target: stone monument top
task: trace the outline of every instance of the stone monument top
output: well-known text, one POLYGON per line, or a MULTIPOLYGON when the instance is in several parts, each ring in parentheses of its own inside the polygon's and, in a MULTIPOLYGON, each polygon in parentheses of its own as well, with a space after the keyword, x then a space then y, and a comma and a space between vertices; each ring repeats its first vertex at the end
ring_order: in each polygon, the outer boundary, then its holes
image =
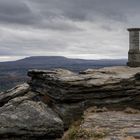
POLYGON ((139 48, 140 44, 140 40, 139 42, 140 38, 139 33, 140 32, 140 28, 129 28, 127 29, 129 32, 129 48, 128 57, 128 61, 127 65, 131 67, 140 67, 140 46, 139 48))
POLYGON ((140 28, 129 28, 126 30, 131 31, 140 31, 140 28))

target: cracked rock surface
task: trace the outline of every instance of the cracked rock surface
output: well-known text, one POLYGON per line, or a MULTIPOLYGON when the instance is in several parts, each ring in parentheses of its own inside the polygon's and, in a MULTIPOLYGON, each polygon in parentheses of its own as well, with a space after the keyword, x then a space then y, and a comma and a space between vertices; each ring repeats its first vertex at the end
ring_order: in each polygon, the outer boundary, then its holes
POLYGON ((63 123, 61 119, 59 117, 52 109, 48 107, 48 105, 40 101, 36 101, 32 100, 37 96, 37 93, 35 93, 28 91, 29 85, 25 84, 24 84, 17 87, 6 93, 5 92, 5 97, 2 92, 1 100, 3 100, 7 102, 1 106, 0 109, 0 139, 3 140, 7 139, 10 140, 14 139, 15 140, 25 140, 50 139, 54 139, 62 136, 64 130, 63 129, 63 123), (7 96, 9 100, 5 100, 6 98, 7 96))
POLYGON ((140 139, 140 111, 134 114, 132 113, 127 113, 123 111, 108 111, 104 112, 91 112, 85 113, 84 120, 81 125, 80 127, 84 130, 86 130, 95 133, 105 133, 105 136, 102 138, 105 139, 112 139, 123 140, 128 137, 132 137, 136 139, 140 139))

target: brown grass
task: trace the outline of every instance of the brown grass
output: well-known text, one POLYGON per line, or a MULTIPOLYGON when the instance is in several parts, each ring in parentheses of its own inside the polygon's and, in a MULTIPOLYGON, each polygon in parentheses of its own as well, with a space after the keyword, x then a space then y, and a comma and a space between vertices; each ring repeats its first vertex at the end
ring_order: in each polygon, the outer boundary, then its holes
POLYGON ((125 113, 132 114, 136 114, 140 113, 140 110, 135 109, 133 108, 127 107, 124 111, 125 113))

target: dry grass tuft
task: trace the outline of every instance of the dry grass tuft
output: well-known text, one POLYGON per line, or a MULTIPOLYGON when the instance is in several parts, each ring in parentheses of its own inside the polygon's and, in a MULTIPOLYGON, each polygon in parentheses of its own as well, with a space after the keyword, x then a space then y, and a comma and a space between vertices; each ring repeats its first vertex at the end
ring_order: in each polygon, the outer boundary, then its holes
POLYGON ((107 133, 108 132, 104 129, 99 128, 95 130, 86 129, 82 128, 80 124, 76 122, 75 122, 64 135, 62 139, 63 140, 96 140, 101 139, 105 137, 106 137, 107 133))
POLYGON ((127 137, 121 140, 139 140, 134 138, 134 137, 127 136, 129 137, 127 137))
POLYGON ((140 110, 135 109, 133 108, 127 107, 124 111, 125 113, 132 114, 136 114, 140 113, 140 110))

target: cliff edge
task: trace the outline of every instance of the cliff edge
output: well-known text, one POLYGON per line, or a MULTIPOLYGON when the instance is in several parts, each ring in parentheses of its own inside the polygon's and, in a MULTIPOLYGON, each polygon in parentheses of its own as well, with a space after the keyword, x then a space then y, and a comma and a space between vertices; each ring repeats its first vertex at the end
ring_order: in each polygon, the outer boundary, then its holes
MULTIPOLYGON (((131 107, 136 109, 140 109, 140 67, 136 68, 124 67, 107 67, 100 69, 89 69, 85 71, 78 73, 74 73, 70 71, 62 69, 58 69, 50 71, 48 70, 29 70, 28 74, 31 78, 28 84, 20 85, 10 90, 5 93, 0 93, 0 135, 1 139, 11 138, 27 140, 30 139, 55 139, 62 136, 65 130, 76 120, 80 118, 86 109, 92 106, 96 106, 99 108, 107 107, 110 111, 119 111, 123 110, 128 107, 131 107)), ((134 121, 134 125, 138 122, 134 121)), ((140 132, 137 132, 139 136, 140 132)), ((140 128, 140 125, 137 126, 140 128)))

